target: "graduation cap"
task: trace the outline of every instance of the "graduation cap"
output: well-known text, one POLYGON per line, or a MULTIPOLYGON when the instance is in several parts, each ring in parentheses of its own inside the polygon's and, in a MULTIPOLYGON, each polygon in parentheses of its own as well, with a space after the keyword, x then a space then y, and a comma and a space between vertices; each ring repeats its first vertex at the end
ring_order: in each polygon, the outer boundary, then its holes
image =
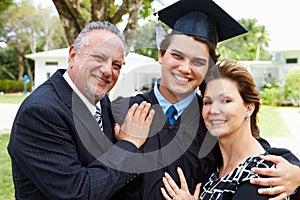
POLYGON ((220 7, 216 3, 211 0, 181 0, 157 12, 159 20, 163 22, 175 31, 183 34, 202 37, 207 39, 216 45, 217 43, 236 36, 243 34, 248 31, 242 26, 220 7))

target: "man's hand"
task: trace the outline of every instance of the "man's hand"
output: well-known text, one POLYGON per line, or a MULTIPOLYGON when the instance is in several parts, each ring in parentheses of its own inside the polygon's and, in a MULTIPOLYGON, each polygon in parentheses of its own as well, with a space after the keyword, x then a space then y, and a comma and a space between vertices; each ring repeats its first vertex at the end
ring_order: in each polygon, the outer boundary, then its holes
POLYGON ((131 105, 133 106, 129 109, 123 124, 122 123, 121 129, 117 123, 114 130, 115 132, 115 137, 119 140, 126 140, 132 143, 138 148, 140 148, 145 142, 148 136, 151 123, 153 119, 155 113, 154 109, 150 110, 151 106, 151 104, 144 101, 139 105, 137 104, 131 105))
POLYGON ((276 165, 276 168, 252 168, 252 172, 265 176, 269 176, 266 178, 254 178, 249 181, 253 184, 264 186, 273 186, 270 188, 262 188, 258 190, 258 194, 279 195, 274 198, 270 198, 270 200, 277 200, 284 199, 291 194, 299 187, 300 183, 300 168, 297 166, 290 163, 281 156, 268 155, 266 156, 261 156, 262 159, 272 162, 276 165))

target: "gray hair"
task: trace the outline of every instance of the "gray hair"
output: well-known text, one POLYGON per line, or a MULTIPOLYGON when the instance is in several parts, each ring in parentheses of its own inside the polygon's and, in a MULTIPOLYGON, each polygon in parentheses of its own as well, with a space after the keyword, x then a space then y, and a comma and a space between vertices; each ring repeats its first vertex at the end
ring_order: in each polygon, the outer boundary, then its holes
POLYGON ((116 28, 116 26, 111 23, 106 21, 102 22, 100 21, 96 21, 98 22, 91 22, 84 27, 76 38, 74 42, 74 44, 76 52, 80 54, 84 46, 87 45, 88 42, 85 37, 87 33, 93 30, 105 30, 109 31, 113 33, 121 39, 124 49, 125 51, 125 41, 124 37, 120 31, 120 30, 116 28))

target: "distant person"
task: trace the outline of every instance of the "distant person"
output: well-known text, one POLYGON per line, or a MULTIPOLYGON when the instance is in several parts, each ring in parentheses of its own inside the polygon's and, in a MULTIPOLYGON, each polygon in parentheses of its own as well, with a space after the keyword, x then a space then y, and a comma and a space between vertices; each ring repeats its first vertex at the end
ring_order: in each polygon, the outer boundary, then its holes
MULTIPOLYGON (((207 84, 203 97, 203 104, 202 115, 206 126, 210 134, 218 138, 218 146, 221 152, 222 158, 210 176, 204 181, 203 179, 200 199, 244 200, 266 200, 275 196, 258 194, 257 191, 261 186, 251 184, 249 179, 261 177, 250 170, 254 167, 267 168, 271 168, 276 167, 274 163, 261 159, 260 156, 272 154, 279 155, 292 159, 299 164, 300 162, 291 152, 285 149, 269 148, 264 148, 259 142, 260 136, 256 135, 259 130, 257 123, 257 116, 260 106, 260 94, 251 75, 246 68, 236 62, 228 60, 224 60, 217 64, 215 68, 210 70, 207 75, 205 80, 207 84)), ((176 200, 183 200, 190 199, 199 200, 200 186, 198 184, 194 193, 190 194, 182 169, 178 169, 178 173, 180 178, 180 187, 167 173, 163 180, 166 189, 162 189, 162 193, 167 200, 175 193, 176 195, 176 200)))
POLYGON ((117 28, 109 22, 91 22, 82 30, 69 50, 68 69, 56 71, 50 78, 25 99, 19 109, 14 121, 8 147, 8 151, 11 158, 13 179, 16 199, 92 199, 109 199, 114 193, 125 185, 127 181, 138 176, 134 173, 117 170, 117 166, 128 165, 128 160, 131 156, 123 152, 137 153, 147 137, 154 111, 150 111, 150 103, 142 102, 139 106, 135 104, 130 109, 122 127, 116 126, 112 116, 110 102, 106 94, 113 88, 118 78, 124 59, 125 46, 123 37, 117 28), (114 138, 114 126, 116 131, 114 138))

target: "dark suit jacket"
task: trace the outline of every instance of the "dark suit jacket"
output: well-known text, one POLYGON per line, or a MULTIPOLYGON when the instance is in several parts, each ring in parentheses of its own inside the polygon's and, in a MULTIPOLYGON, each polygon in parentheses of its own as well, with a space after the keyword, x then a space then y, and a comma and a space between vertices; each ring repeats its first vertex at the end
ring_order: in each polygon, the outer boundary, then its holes
POLYGON ((127 99, 121 99, 112 103, 112 107, 115 120, 121 124, 127 112, 125 108, 129 108, 134 103, 139 103, 143 101, 150 102, 155 111, 155 115, 151 127, 148 139, 141 149, 144 154, 151 154, 151 158, 145 164, 144 169, 146 172, 128 184, 116 193, 112 198, 114 200, 155 200, 164 199, 161 193, 160 188, 164 187, 162 181, 162 177, 164 176, 164 172, 168 172, 174 179, 178 185, 180 184, 178 175, 176 169, 180 166, 186 177, 190 192, 194 192, 196 184, 201 182, 205 176, 210 174, 210 170, 214 168, 214 160, 211 151, 213 145, 217 143, 217 139, 212 137, 207 131, 204 125, 201 115, 202 103, 201 97, 197 96, 193 99, 192 103, 188 106, 176 121, 172 128, 166 123, 165 116, 152 90, 150 93, 140 95, 127 99))
POLYGON ((126 164, 127 158, 120 149, 132 152, 138 152, 137 148, 131 143, 124 141, 115 141, 113 135, 113 127, 114 121, 112 117, 110 103, 108 97, 101 100, 103 116, 104 131, 108 138, 104 137, 100 132, 98 125, 84 104, 72 90, 62 76, 65 70, 58 70, 51 78, 39 87, 31 94, 27 98, 20 107, 13 124, 10 141, 8 147, 8 151, 11 157, 16 199, 107 199, 136 176, 136 174, 123 172, 113 169, 126 164), (111 145, 116 142, 115 146, 111 145))

